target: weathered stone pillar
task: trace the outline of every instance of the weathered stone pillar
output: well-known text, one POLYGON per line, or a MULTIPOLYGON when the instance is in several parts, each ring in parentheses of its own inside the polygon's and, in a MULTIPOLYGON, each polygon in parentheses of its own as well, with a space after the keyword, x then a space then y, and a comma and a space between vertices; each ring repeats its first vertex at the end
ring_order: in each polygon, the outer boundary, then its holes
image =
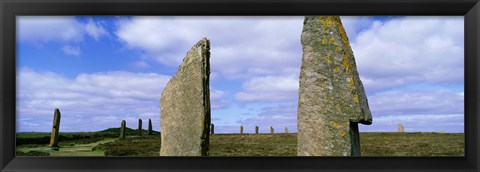
POLYGON ((259 134, 259 127, 257 125, 255 128, 255 134, 259 134))
POLYGON ((273 135, 274 133, 274 129, 271 125, 270 127, 270 134, 273 135))
POLYGON ((149 121, 147 135, 152 135, 153 134, 152 127, 152 123, 150 118, 149 121))
POLYGON ((404 131, 404 127, 400 122, 398 125, 398 132, 403 133, 404 131))
POLYGON ((360 146, 358 128, 358 123, 367 124, 372 124, 372 118, 364 88, 360 80, 353 53, 339 16, 328 16, 320 17, 306 16, 301 37, 303 53, 300 77, 298 116, 298 133, 297 138, 298 142, 297 155, 302 156, 360 156, 360 146))
POLYGON ((126 121, 124 120, 122 120, 120 130, 120 134, 119 138, 123 138, 121 139, 125 138, 125 133, 126 121))
POLYGON ((142 136, 142 121, 143 120, 139 119, 138 124, 138 135, 141 136, 142 136))
POLYGON ((213 122, 210 126, 211 135, 212 134, 214 134, 214 126, 213 122))
POLYGON ((52 129, 50 141, 50 147, 58 147, 59 135, 60 122, 61 114, 58 108, 57 107, 54 111, 54 115, 52 129))
POLYGON ((241 124, 240 129, 240 134, 243 134, 243 126, 241 124))
POLYGON ((161 145, 160 156, 208 156, 209 152, 209 125, 211 122, 209 82, 210 68, 209 57, 210 59, 210 44, 208 38, 203 38, 189 50, 177 72, 170 80, 162 93, 160 102, 161 116, 161 145))
POLYGON ((288 129, 289 128, 285 127, 285 133, 288 134, 289 132, 288 133, 288 129))

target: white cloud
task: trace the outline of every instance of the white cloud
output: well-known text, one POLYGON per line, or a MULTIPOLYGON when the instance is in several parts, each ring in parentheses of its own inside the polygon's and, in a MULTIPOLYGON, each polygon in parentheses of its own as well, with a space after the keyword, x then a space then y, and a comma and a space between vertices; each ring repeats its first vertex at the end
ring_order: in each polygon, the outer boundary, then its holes
POLYGON ((401 91, 380 93, 373 96, 368 97, 369 105, 374 117, 374 123, 376 117, 388 115, 410 115, 414 114, 418 115, 425 114, 440 114, 459 114, 464 113, 464 98, 463 94, 445 90, 431 90, 427 91, 401 91))
POLYGON ((230 107, 230 105, 223 100, 228 94, 224 91, 211 88, 210 89, 210 93, 211 109, 213 110, 220 109, 224 109, 230 107))
POLYGON ((101 36, 105 36, 109 34, 108 33, 100 23, 96 22, 95 22, 91 19, 89 19, 87 24, 85 26, 85 30, 87 33, 89 35, 95 39, 97 42, 101 36))
POLYGON ((75 20, 75 17, 65 17, 43 16, 18 16, 17 21, 18 37, 20 41, 24 41, 37 43, 41 43, 49 41, 82 41, 83 28, 81 24, 75 20))
POLYGON ((69 55, 76 56, 80 56, 81 54, 81 52, 80 47, 76 46, 72 46, 66 45, 62 47, 62 50, 64 54, 69 55))
POLYGON ((243 90, 235 94, 235 100, 239 102, 272 102, 295 101, 298 97, 299 81, 298 74, 290 74, 292 75, 280 76, 273 76, 253 77, 243 84, 243 90))
POLYGON ((380 21, 373 22, 370 28, 359 33, 355 40, 350 40, 356 59, 358 70, 367 92, 372 92, 401 87, 412 83, 435 84, 463 84, 464 78, 464 60, 463 17, 417 17, 409 17, 395 18, 384 22, 380 21))
MULTIPOLYGON (((73 79, 68 78, 52 72, 41 72, 26 68, 23 68, 18 71, 17 78, 17 109, 18 119, 30 118, 35 120, 45 118, 50 119, 54 108, 59 108, 65 118, 62 123, 68 121, 69 117, 74 120, 79 123, 87 123, 89 127, 81 128, 89 131, 109 128, 102 124, 97 126, 101 121, 92 120, 94 117, 103 118, 117 117, 119 121, 106 120, 110 127, 116 127, 122 119, 127 117, 139 120, 140 114, 158 116, 158 121, 160 112, 159 107, 159 99, 162 91, 170 77, 168 76, 151 73, 111 72, 88 74, 82 74, 73 79)), ((50 124, 36 128, 19 128, 24 131, 31 129, 31 131, 48 131, 50 124)), ((70 131, 78 129, 72 126, 70 131)))
POLYGON ((303 17, 189 17, 133 17, 119 20, 116 34, 119 39, 125 43, 127 47, 143 50, 146 56, 162 64, 174 67, 178 66, 188 50, 199 40, 203 37, 208 37, 211 42, 211 64, 212 72, 218 72, 222 77, 229 78, 237 78, 241 77, 246 78, 259 74, 270 74, 287 73, 292 70, 299 69, 301 60, 301 50, 300 39, 303 17))
POLYGON ((83 41, 85 35, 89 35, 97 41, 103 36, 109 35, 107 31, 99 22, 95 22, 90 18, 87 23, 83 23, 77 20, 76 17, 70 16, 18 16, 17 19, 17 31, 18 37, 20 41, 30 42, 36 44, 40 44, 52 41, 64 43, 67 42, 75 42, 77 43, 83 41))

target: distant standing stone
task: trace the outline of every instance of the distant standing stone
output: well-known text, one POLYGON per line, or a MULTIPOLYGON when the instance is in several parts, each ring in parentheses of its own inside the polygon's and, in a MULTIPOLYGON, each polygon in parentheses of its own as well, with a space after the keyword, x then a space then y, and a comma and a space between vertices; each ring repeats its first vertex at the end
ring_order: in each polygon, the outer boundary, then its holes
POLYGON ((270 134, 272 134, 273 136, 274 132, 274 129, 271 125, 270 130, 270 134))
POLYGON ((210 127, 211 134, 214 134, 214 124, 212 123, 210 127))
POLYGON ((403 133, 404 131, 404 127, 400 122, 398 125, 398 132, 399 132, 403 133))
POLYGON ((50 147, 58 147, 59 135, 60 122, 61 114, 58 108, 57 107, 54 111, 54 115, 52 129, 50 141, 50 147))
POLYGON ((301 40, 303 52, 302 63, 300 74, 298 116, 297 156, 347 156, 351 155, 356 156, 360 156, 360 147, 358 127, 358 123, 367 124, 371 124, 372 118, 367 99, 363 86, 358 74, 353 53, 346 34, 341 22, 340 17, 336 16, 317 17, 311 16, 305 17, 301 40))
POLYGON ((208 38, 203 38, 189 50, 175 76, 171 78, 161 95, 160 105, 161 113, 161 143, 160 156, 209 156, 209 127, 211 114, 210 107, 209 77, 210 73, 210 65, 209 61, 210 55, 210 44, 208 38))
POLYGON ((285 127, 285 133, 288 134, 289 132, 288 133, 288 129, 289 128, 285 127))
POLYGON ((122 120, 120 130, 120 134, 119 138, 123 138, 121 139, 125 138, 125 133, 126 121, 124 120, 122 120))
POLYGON ((142 121, 143 120, 139 119, 138 124, 138 135, 141 136, 142 136, 142 121))
POLYGON ((152 123, 150 118, 149 121, 147 135, 152 135, 153 134, 152 127, 152 123))
POLYGON ((243 134, 243 126, 241 124, 240 129, 240 134, 243 134))
POLYGON ((255 128, 255 134, 259 134, 259 127, 257 125, 255 128))

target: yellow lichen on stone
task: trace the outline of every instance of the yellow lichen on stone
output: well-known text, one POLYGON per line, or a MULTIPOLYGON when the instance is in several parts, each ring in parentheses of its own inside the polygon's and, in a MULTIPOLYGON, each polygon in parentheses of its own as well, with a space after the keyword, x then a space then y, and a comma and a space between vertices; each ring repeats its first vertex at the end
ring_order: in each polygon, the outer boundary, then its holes
POLYGON ((354 85, 355 87, 355 79, 356 78, 353 77, 349 78, 349 86, 353 87, 354 85))
POLYGON ((336 47, 335 51, 338 52, 340 52, 342 50, 338 47, 336 47))
POLYGON ((348 58, 344 55, 342 62, 342 64, 347 71, 349 70, 349 67, 348 58))
POLYGON ((347 134, 346 133, 345 131, 340 131, 340 136, 343 137, 347 134))
POLYGON ((340 71, 339 67, 336 67, 334 70, 335 73, 338 73, 340 71))
POLYGON ((331 44, 335 43, 335 39, 333 37, 331 38, 330 39, 330 43, 333 43, 331 44))
POLYGON ((322 39, 322 44, 325 44, 329 41, 325 38, 322 39))
POLYGON ((338 104, 336 104, 336 109, 340 111, 341 109, 340 110, 340 105, 338 104))
POLYGON ((332 122, 331 120, 330 125, 338 129, 338 127, 339 129, 341 125, 333 121, 332 122))
POLYGON ((333 97, 332 96, 328 96, 328 99, 330 102, 333 101, 333 97))
POLYGON ((353 99, 354 102, 359 103, 359 99, 358 94, 356 94, 353 99))
POLYGON ((326 60, 328 64, 331 64, 332 62, 332 60, 327 56, 324 57, 325 62, 326 60))

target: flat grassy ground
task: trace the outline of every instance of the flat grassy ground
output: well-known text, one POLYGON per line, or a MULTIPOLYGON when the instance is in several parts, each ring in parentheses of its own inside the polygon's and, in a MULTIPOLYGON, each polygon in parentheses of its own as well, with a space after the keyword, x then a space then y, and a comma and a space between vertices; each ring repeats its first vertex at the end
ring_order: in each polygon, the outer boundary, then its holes
MULTIPOLYGON (((441 133, 360 133, 360 136, 362 156, 464 156, 464 134, 441 133)), ((210 136, 210 156, 296 156, 296 149, 297 145, 296 134, 277 134, 273 135, 267 134, 246 134, 242 135, 236 134, 216 134, 210 136)), ((158 156, 160 148, 160 139, 159 135, 138 137, 136 136, 130 136, 124 139, 113 139, 101 140, 89 143, 75 144, 76 143, 65 144, 59 151, 53 152, 49 152, 51 156, 77 156, 81 155, 92 156, 158 156), (67 154, 63 152, 70 150, 67 154), (87 149, 91 149, 90 153, 87 149)), ((25 152, 39 145, 30 145, 17 146, 17 151, 25 152)), ((32 152, 37 155, 46 156, 36 152, 32 152)), ((43 151, 38 148, 32 150, 43 151)))

